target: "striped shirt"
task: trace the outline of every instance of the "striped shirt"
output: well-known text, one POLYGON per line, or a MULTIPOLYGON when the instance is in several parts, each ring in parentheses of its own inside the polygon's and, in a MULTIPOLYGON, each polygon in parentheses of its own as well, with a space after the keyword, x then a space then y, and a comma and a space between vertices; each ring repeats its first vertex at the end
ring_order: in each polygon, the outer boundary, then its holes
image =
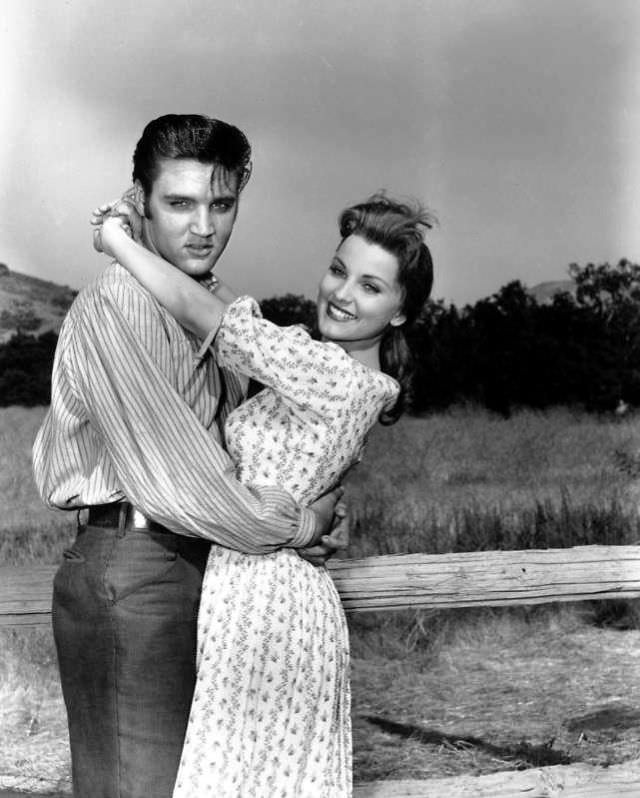
POLYGON ((308 544, 316 531, 315 513, 299 507, 288 493, 276 487, 247 487, 236 481, 234 464, 221 446, 219 428, 244 395, 244 381, 226 370, 220 371, 210 355, 199 362, 197 356, 199 341, 179 325, 122 267, 114 263, 91 285, 78 295, 62 326, 53 368, 51 405, 33 447, 34 480, 43 499, 51 507, 74 509, 126 499, 150 518, 177 533, 207 538, 227 547, 249 553, 265 553, 284 546, 301 547, 308 544))

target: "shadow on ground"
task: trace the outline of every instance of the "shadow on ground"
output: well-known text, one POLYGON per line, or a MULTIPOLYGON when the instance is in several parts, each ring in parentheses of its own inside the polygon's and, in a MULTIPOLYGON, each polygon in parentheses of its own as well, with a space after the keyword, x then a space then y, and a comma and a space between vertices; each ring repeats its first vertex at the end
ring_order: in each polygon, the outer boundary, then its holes
POLYGON ((481 738, 470 736, 448 734, 437 730, 425 728, 416 725, 401 723, 374 716, 365 716, 366 720, 387 732, 427 744, 436 745, 447 745, 454 748, 468 750, 471 746, 507 761, 513 761, 515 769, 571 764, 572 760, 566 753, 552 749, 553 740, 550 744, 535 746, 522 741, 517 746, 497 746, 481 738))

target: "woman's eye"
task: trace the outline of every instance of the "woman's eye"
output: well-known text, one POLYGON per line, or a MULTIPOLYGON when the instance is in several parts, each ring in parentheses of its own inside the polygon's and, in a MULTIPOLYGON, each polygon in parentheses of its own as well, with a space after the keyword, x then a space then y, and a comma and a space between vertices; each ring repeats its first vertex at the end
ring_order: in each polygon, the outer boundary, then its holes
POLYGON ((329 268, 329 270, 332 274, 339 275, 343 274, 344 272, 343 268, 337 264, 332 264, 329 268))
POLYGON ((380 290, 378 286, 374 284, 370 283, 365 283, 364 286, 365 290, 371 293, 380 293, 380 290))

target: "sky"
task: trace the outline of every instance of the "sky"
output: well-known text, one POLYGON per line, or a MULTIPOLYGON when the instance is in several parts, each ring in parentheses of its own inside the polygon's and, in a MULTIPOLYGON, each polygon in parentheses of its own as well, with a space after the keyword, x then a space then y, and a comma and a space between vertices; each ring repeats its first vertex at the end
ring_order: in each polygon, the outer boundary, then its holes
POLYGON ((254 173, 243 194, 235 233, 216 270, 236 289, 262 298, 291 292, 315 297, 316 285, 337 244, 337 217, 341 209, 384 187, 393 196, 418 198, 435 213, 440 223, 428 236, 436 271, 434 296, 459 305, 490 295, 515 278, 529 286, 565 277, 569 263, 640 261, 640 4, 635 0, 301 0, 180 0, 134 3, 129 0, 1 0, 0 23, 0 260, 12 269, 79 288, 94 278, 108 261, 92 251, 88 218, 93 207, 117 196, 129 185, 132 152, 145 123, 163 113, 205 113, 241 126, 253 144, 254 173))

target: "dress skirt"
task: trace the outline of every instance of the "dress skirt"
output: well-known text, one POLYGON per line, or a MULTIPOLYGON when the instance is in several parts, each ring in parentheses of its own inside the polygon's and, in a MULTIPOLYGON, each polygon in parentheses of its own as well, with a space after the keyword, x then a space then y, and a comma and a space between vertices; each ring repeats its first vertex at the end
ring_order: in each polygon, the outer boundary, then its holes
POLYGON ((348 630, 341 602, 328 572, 301 559, 294 551, 285 549, 265 556, 247 555, 213 545, 204 579, 198 625, 198 675, 174 798, 340 798, 351 795, 351 739, 348 630))

